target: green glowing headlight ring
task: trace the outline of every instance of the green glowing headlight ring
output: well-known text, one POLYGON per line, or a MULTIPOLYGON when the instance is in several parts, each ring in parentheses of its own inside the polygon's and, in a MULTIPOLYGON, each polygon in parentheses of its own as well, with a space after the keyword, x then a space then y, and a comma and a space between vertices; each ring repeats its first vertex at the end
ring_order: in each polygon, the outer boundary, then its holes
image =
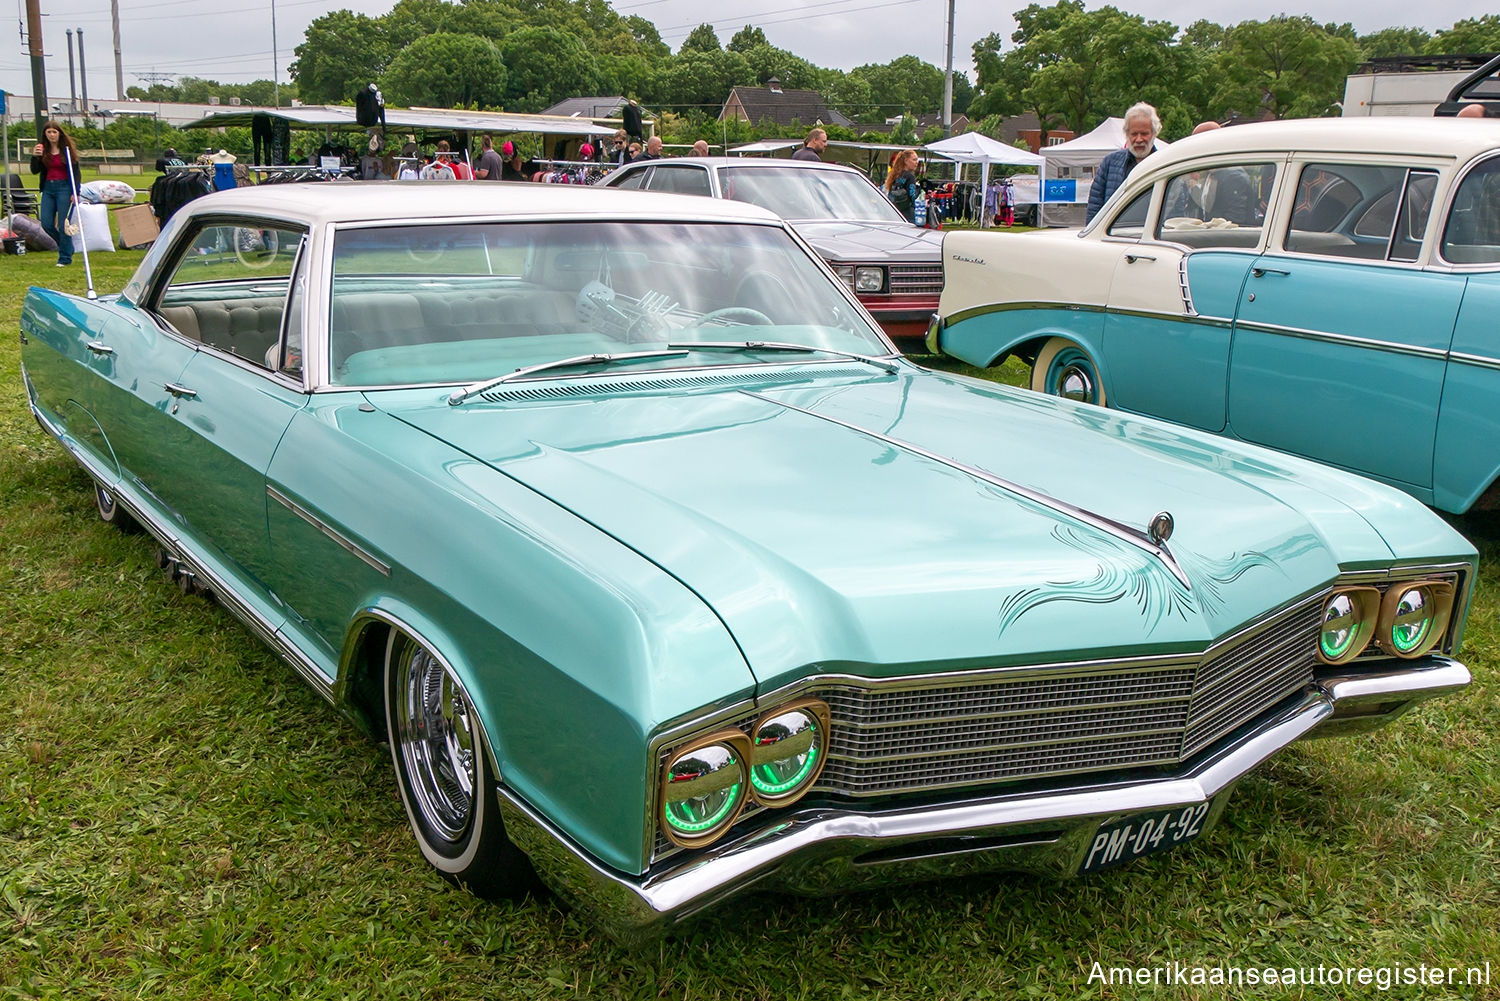
POLYGON ((1410 653, 1421 645, 1430 630, 1432 619, 1428 618, 1422 622, 1414 637, 1405 638, 1400 634, 1411 627, 1398 627, 1392 631, 1392 643, 1400 653, 1410 653))
POLYGON ((711 844, 732 828, 750 798, 749 767, 752 749, 749 737, 739 729, 726 729, 698 738, 668 754, 660 772, 657 817, 658 828, 672 843, 685 848, 697 848, 711 844))
POLYGON ((1319 661, 1333 665, 1346 663, 1361 655, 1373 636, 1379 618, 1381 597, 1380 592, 1372 587, 1355 585, 1338 587, 1325 602, 1321 613, 1316 650, 1319 661), (1335 641, 1340 631, 1347 631, 1341 643, 1335 641))
POLYGON ((701 821, 694 821, 682 816, 682 804, 667 804, 664 811, 665 818, 674 829, 690 835, 696 835, 711 830, 724 822, 740 803, 742 792, 742 785, 737 783, 730 787, 723 805, 709 817, 701 821))
POLYGON ((1380 642, 1387 653, 1407 659, 1424 656, 1437 646, 1446 634, 1455 606, 1457 581, 1451 578, 1400 582, 1389 588, 1382 601, 1379 630, 1380 642))
POLYGON ((757 792, 767 796, 781 796, 794 789, 801 784, 817 769, 820 757, 816 743, 808 750, 802 766, 792 777, 780 782, 775 781, 775 772, 769 765, 761 764, 752 769, 751 780, 757 792))

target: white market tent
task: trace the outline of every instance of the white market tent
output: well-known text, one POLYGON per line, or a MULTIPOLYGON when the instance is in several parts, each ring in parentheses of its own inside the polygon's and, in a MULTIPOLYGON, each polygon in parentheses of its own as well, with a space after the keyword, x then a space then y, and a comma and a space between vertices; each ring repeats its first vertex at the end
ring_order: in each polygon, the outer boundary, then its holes
MULTIPOLYGON (((1090 132, 1063 143, 1042 147, 1042 157, 1045 161, 1041 171, 1041 187, 1044 192, 1049 173, 1055 176, 1058 168, 1091 167, 1096 168, 1106 155, 1124 148, 1123 118, 1111 116, 1090 132)), ((1087 186, 1080 184, 1077 202, 1087 202, 1087 186)), ((1170 144, 1158 137, 1156 145, 1164 148, 1170 144)), ((1039 224, 1041 206, 1039 202, 1039 224)))
MULTIPOLYGON (((996 163, 1042 167, 1045 162, 1042 156, 1008 145, 975 132, 968 132, 926 145, 924 149, 960 163, 976 163, 981 165, 981 192, 987 185, 991 166, 996 163)), ((980 224, 987 224, 989 220, 986 216, 980 224)))

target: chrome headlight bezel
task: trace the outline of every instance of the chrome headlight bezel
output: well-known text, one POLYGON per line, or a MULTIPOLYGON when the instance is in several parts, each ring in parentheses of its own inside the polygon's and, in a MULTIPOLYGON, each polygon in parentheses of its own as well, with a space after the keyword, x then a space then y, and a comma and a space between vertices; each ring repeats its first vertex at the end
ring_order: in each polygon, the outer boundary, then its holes
POLYGON ((670 754, 662 766, 656 814, 659 828, 671 842, 685 848, 701 847, 716 840, 733 825, 750 799, 749 764, 752 755, 750 739, 743 731, 726 729, 714 732, 684 745, 670 754), (688 829, 670 820, 670 810, 673 804, 682 802, 695 792, 712 793, 725 787, 727 782, 731 798, 701 829, 688 829), (709 768, 694 779, 673 780, 678 766, 691 759, 697 754, 709 768))
POLYGON ((1420 579, 1395 582, 1387 589, 1381 602, 1377 630, 1377 639, 1383 652, 1404 659, 1413 659, 1424 656, 1439 644, 1446 635, 1455 604, 1456 588, 1452 581, 1437 579, 1420 579), (1414 622, 1420 622, 1421 629, 1415 640, 1402 634, 1414 622), (1413 600, 1426 615, 1413 617, 1413 600))
POLYGON ((750 794, 760 804, 774 809, 789 806, 804 796, 816 782, 826 763, 830 740, 831 714, 827 705, 820 700, 809 698, 794 701, 777 707, 761 716, 751 730, 752 755, 750 767, 750 794), (792 753, 805 746, 807 750, 792 779, 776 781, 764 772, 756 772, 790 756, 781 745, 793 741, 792 753), (774 743, 768 730, 799 718, 806 725, 783 736, 777 735, 774 743))
POLYGON ((1321 663, 1332 665, 1348 663, 1363 654, 1376 633, 1382 597, 1378 588, 1367 586, 1342 586, 1334 589, 1322 606, 1317 643, 1317 658, 1321 663), (1326 641, 1332 614, 1338 615, 1340 603, 1346 603, 1348 610, 1343 617, 1347 618, 1348 635, 1343 643, 1330 648, 1326 641))

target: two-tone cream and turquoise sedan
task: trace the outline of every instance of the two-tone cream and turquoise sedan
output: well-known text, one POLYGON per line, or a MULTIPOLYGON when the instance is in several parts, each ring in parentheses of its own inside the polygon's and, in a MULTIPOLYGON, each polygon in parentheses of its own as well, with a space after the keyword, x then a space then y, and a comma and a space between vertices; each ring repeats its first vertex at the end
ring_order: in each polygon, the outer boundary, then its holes
POLYGON ((1032 388, 1266 445, 1378 478, 1446 512, 1500 506, 1500 341, 1500 121, 1477 119, 1348 118, 1253 124, 1194 135, 1146 158, 1083 232, 1028 235, 949 233, 944 240, 945 286, 927 346, 984 368, 1014 355, 1032 366, 1032 388))
POLYGON ((146 528, 183 586, 211 592, 331 702, 389 743, 401 795, 422 855, 445 876, 486 896, 515 891, 535 873, 621 934, 659 929, 748 886, 818 892, 928 874, 1008 867, 1062 876, 1096 871, 1201 837, 1216 822, 1237 779, 1294 740, 1374 728, 1470 679, 1455 659, 1475 570, 1475 550, 1420 504, 1389 487, 1193 431, 923 369, 897 356, 852 293, 777 217, 732 201, 560 187, 439 184, 283 185, 208 195, 177 213, 122 294, 94 300, 32 289, 23 313, 25 383, 36 418, 91 475, 104 519, 146 528))

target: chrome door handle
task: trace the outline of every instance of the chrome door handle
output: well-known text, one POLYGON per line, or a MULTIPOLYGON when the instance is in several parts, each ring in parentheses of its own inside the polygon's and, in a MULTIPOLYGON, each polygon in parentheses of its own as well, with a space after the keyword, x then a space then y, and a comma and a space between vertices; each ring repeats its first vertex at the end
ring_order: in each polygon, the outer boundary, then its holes
POLYGON ((1290 272, 1284 269, 1262 267, 1258 266, 1252 268, 1251 272, 1253 276, 1258 278, 1270 274, 1282 276, 1289 276, 1290 272))
POLYGON ((168 383, 164 385, 164 389, 173 396, 180 399, 192 399, 197 397, 196 391, 181 385, 172 383, 168 383))
POLYGON ((115 351, 112 347, 97 341, 92 341, 87 343, 87 349, 91 352, 97 355, 104 356, 112 355, 115 351))
POLYGON ((1125 258, 1128 263, 1134 263, 1139 260, 1142 260, 1155 262, 1158 259, 1154 256, 1134 253, 1126 253, 1125 258))

